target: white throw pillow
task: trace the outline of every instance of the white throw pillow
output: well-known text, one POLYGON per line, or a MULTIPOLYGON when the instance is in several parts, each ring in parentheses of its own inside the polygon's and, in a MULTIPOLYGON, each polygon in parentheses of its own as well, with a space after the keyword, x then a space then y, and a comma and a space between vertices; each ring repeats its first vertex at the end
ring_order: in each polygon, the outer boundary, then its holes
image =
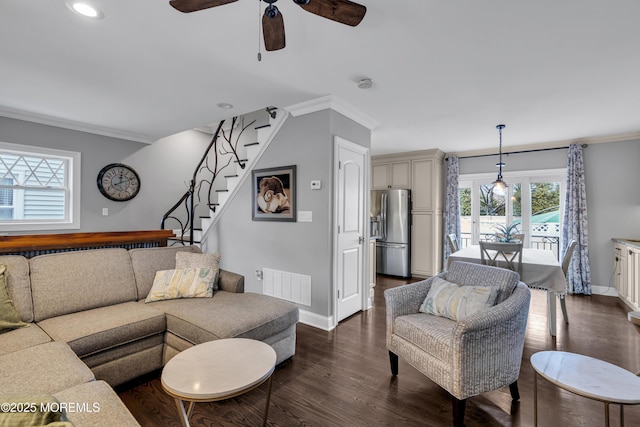
POLYGON ((153 284, 145 302, 149 302, 181 298, 190 298, 213 297, 213 282, 218 273, 212 269, 205 266, 205 268, 192 268, 169 270, 163 270, 156 272, 153 284))
POLYGON ((497 288, 492 287, 470 286, 459 286, 455 283, 449 282, 437 276, 433 281, 430 289, 424 301, 419 310, 421 312, 448 318, 457 321, 480 312, 494 305, 497 297, 497 288))
POLYGON ((220 253, 216 252, 212 254, 208 253, 195 253, 180 251, 176 253, 176 269, 197 268, 209 268, 215 271, 215 276, 212 285, 212 291, 218 290, 219 264, 221 257, 220 253))

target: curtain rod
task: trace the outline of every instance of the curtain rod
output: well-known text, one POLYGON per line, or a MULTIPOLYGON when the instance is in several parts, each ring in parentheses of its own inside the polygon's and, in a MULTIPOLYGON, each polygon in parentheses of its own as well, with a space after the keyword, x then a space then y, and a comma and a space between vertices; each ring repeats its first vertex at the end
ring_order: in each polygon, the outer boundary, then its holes
MULTIPOLYGON (((503 152, 503 155, 516 154, 536 152, 556 150, 563 149, 568 149, 570 146, 563 146, 561 147, 554 147, 537 149, 523 150, 517 151, 503 152)), ((477 158, 493 156, 497 156, 499 154, 497 153, 493 154, 485 154, 465 156, 457 156, 461 159, 466 158, 477 158)), ((586 148, 589 144, 581 144, 582 148, 586 148)), ((449 159, 448 155, 445 160, 449 159)))

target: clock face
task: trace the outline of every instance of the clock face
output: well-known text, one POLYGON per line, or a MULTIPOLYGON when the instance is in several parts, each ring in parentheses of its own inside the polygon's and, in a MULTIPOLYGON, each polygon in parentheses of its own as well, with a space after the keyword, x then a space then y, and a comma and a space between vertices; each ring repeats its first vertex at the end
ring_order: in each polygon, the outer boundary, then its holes
POLYGON ((126 201, 132 199, 138 194, 140 187, 140 180, 136 172, 130 167, 126 165, 118 163, 114 163, 106 166, 99 172, 97 179, 97 184, 100 191, 104 196, 111 200, 118 201, 126 201))

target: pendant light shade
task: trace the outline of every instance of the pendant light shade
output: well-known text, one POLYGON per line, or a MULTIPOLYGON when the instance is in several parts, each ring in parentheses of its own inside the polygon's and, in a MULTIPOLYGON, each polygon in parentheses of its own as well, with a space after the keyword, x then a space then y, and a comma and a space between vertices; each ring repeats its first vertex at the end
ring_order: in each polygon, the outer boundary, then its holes
POLYGON ((503 124, 500 124, 496 126, 499 132, 499 161, 496 165, 499 169, 498 173, 497 178, 493 183, 493 190, 498 194, 505 194, 507 190, 508 185, 506 183, 503 179, 502 174, 502 167, 505 165, 502 160, 502 130, 507 126, 503 124))

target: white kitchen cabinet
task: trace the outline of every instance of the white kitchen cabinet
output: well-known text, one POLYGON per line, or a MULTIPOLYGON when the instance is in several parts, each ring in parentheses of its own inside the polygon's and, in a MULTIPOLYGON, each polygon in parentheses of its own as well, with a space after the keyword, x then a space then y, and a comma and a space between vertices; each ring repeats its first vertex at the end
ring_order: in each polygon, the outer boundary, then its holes
POLYGON ((407 189, 411 187, 411 162, 407 160, 405 161, 389 161, 372 163, 372 189, 377 189, 398 188, 407 189))
POLYGON ((411 275, 419 277, 426 277, 438 274, 441 270, 442 258, 442 223, 443 183, 442 179, 444 152, 437 150, 420 151, 379 156, 373 156, 372 161, 372 189, 401 188, 410 189, 412 206, 411 213, 412 220, 411 237, 411 275))

